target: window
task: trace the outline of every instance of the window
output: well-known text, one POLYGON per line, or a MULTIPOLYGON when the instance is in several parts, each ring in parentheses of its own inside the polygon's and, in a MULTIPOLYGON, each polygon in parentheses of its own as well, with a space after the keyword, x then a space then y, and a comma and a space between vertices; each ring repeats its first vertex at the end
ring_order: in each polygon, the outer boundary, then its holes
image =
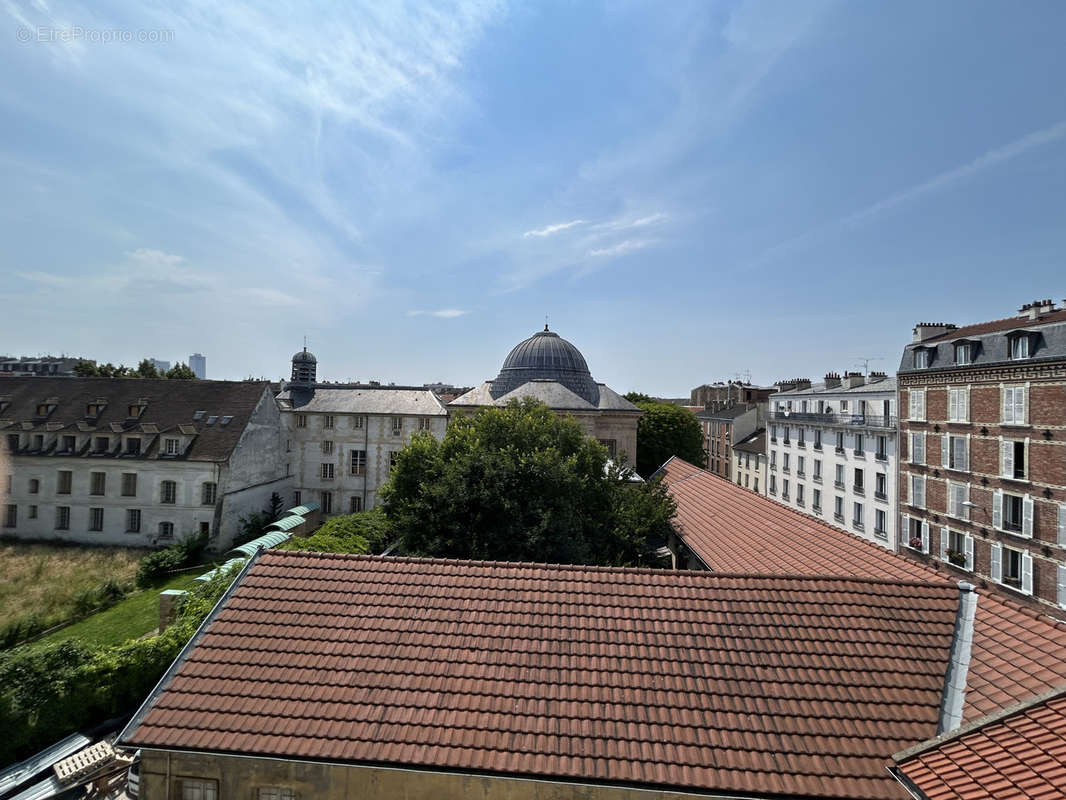
POLYGON ((615 439, 598 439, 599 443, 605 447, 609 458, 614 459, 616 456, 617 443, 615 439))
POLYGON ((366 419, 362 416, 356 416, 352 418, 352 425, 354 429, 359 430, 363 429, 365 422, 363 421, 366 419))
POLYGON ((136 496, 137 490, 137 473, 123 473, 122 476, 121 491, 121 495, 128 497, 136 496))
POLYGON ((805 473, 805 456, 797 456, 797 475, 802 477, 805 473))
POLYGON ((1020 590, 1027 594, 1032 594, 1032 556, 1027 552, 1004 546, 999 543, 993 543, 991 547, 990 572, 993 580, 1020 590))
POLYGON ((1031 538, 1033 534, 1034 501, 1030 495, 1017 495, 995 490, 993 497, 993 527, 1007 532, 1027 538, 1031 538))
POLYGON ((333 453, 333 441, 323 441, 321 444, 321 450, 324 455, 329 455, 333 453))
POLYGON ((849 400, 841 400, 841 411, 846 413, 849 409, 849 400))
POLYGON ((90 475, 90 495, 101 496, 105 494, 106 474, 102 472, 92 472, 90 475))
POLYGON ((776 480, 776 475, 771 474, 769 477, 769 491, 772 495, 777 493, 776 480))
POLYGON ((76 449, 76 437, 72 435, 64 435, 62 439, 62 447, 61 452, 71 453, 76 449))
POLYGON ((753 491, 758 492, 759 490, 759 480, 758 476, 755 476, 753 482, 753 491))
POLYGON ((57 506, 56 511, 56 515, 55 530, 69 530, 70 520, 70 507, 66 506, 57 506))
POLYGON ((864 481, 864 470, 856 468, 854 471, 854 476, 853 491, 857 494, 863 494, 865 486, 864 481))
POLYGON ((293 501, 295 506, 298 506, 302 504, 301 498, 301 494, 302 494, 300 490, 296 490, 293 495, 294 499, 293 501))
POLYGON ((821 510, 821 490, 815 488, 812 493, 812 506, 813 510, 817 512, 821 510))
POLYGON ((1024 440, 1000 440, 1000 470, 1001 477, 1017 480, 1027 480, 1027 463, 1028 439, 1024 440))
POLYGON ((813 448, 817 450, 822 450, 822 433, 820 429, 815 429, 813 435, 813 448))
POLYGON ((969 436, 957 436, 943 435, 941 439, 942 457, 942 466, 953 470, 968 471, 969 467, 968 458, 968 452, 969 436))
POLYGON ((1027 387, 1002 387, 1001 424, 1025 425, 1027 421, 1027 387))
POLYGON ((166 438, 164 441, 164 455, 177 455, 179 451, 180 440, 176 438, 166 438))
POLYGON ((28 517, 31 519, 38 519, 38 505, 30 505, 29 510, 28 517))
POLYGON ((217 800, 217 782, 212 780, 190 779, 184 778, 180 780, 181 786, 181 800, 217 800))
POLYGON ((835 479, 834 483, 837 488, 844 488, 844 465, 838 463, 835 468, 835 479))
POLYGON ((4 519, 4 527, 9 528, 13 528, 17 526, 17 505, 13 504, 8 504, 6 507, 6 511, 4 519))
POLYGON ((357 495, 353 495, 350 499, 350 513, 357 513, 362 511, 362 498, 357 495))
POLYGON ((796 503, 801 506, 805 504, 804 496, 804 492, 805 486, 801 483, 797 483, 796 488, 796 503))
POLYGON ((925 463, 925 434, 920 432, 910 432, 910 463, 918 465, 925 463))
POLYGON ((928 553, 929 549, 929 527, 928 523, 918 518, 911 517, 904 515, 903 520, 903 526, 907 536, 906 541, 907 546, 920 552, 928 553))
POLYGON ((954 483, 948 482, 948 514, 959 519, 969 519, 969 507, 965 504, 969 502, 969 484, 954 483))
POLYGON ((321 463, 320 478, 323 480, 334 480, 334 463, 321 463))
POLYGON ((258 790, 258 800, 295 800, 295 794, 293 789, 284 787, 263 787, 258 790))
POLYGON ((814 461, 813 480, 821 482, 822 477, 822 459, 815 459, 814 461))
POLYGON ((392 417, 392 424, 391 429, 393 435, 399 435, 402 433, 403 423, 403 417, 392 417))
POLYGON ((887 538, 886 525, 886 512, 882 509, 875 509, 875 515, 874 534, 882 538, 887 538))
POLYGON ((909 411, 909 419, 913 421, 925 421, 926 417, 925 394, 924 390, 912 389, 908 391, 909 411))
POLYGON ((775 470, 777 466, 777 451, 775 450, 770 453, 771 458, 770 459, 770 467, 775 470))
POLYGON ((837 453, 844 453, 844 432, 836 432, 836 440, 835 449, 837 453))
POLYGON ((788 445, 790 444, 790 434, 791 430, 790 426, 784 426, 783 444, 788 445))
POLYGON ((214 482, 203 482, 201 489, 201 505, 214 505, 216 501, 217 489, 217 484, 214 482))
POLYGON ((969 422, 969 388, 948 389, 948 422, 969 422))
POLYGON ((335 425, 335 420, 334 415, 324 415, 323 420, 323 429, 333 429, 335 425))
POLYGON ((854 439, 855 443, 854 450, 854 454, 860 456, 864 455, 864 436, 861 434, 855 434, 854 439))
POLYGON ((798 430, 797 445, 801 447, 805 447, 805 429, 801 427, 798 430))
POLYGON ((365 474, 366 462, 366 450, 352 450, 350 453, 350 473, 357 476, 365 474))
POLYGON ((843 521, 844 517, 843 513, 844 503, 843 497, 839 496, 835 496, 834 501, 834 516, 836 520, 843 521))
POLYGON ((141 529, 141 511, 138 509, 128 509, 126 515, 126 532, 133 533, 139 533, 141 529))
POLYGON ((887 477, 886 473, 875 473, 875 499, 886 500, 887 498, 887 477))
POLYGON ((955 345, 955 365, 966 365, 970 364, 972 360, 971 355, 971 347, 970 343, 959 343, 955 345))
POLYGON ((35 494, 39 493, 40 482, 39 479, 34 478, 29 481, 29 494, 35 494))
POLYGON ((307 415, 302 413, 296 414, 296 426, 299 428, 307 428, 307 415))
POLYGON ((332 507, 333 493, 330 491, 323 491, 321 494, 321 506, 324 514, 332 514, 332 507))
POLYGON ((20 442, 20 438, 18 434, 7 434, 7 445, 9 452, 16 452, 19 450, 20 442))
POLYGON ((105 436, 95 437, 95 452, 99 454, 107 453, 109 449, 109 437, 105 436))
POLYGON ((173 539, 174 526, 172 522, 160 522, 158 527, 159 533, 159 538, 164 539, 173 539))
POLYGON ((771 442, 777 442, 778 438, 778 426, 774 425, 771 428, 771 442))
POLYGON ((176 504, 176 481, 165 480, 161 482, 160 489, 160 502, 163 504, 176 504))
POLYGON ((141 451, 141 441, 140 437, 129 437, 126 441, 126 455, 139 455, 141 451))
POLYGON ((783 460, 782 469, 785 473, 790 471, 790 454, 786 452, 783 455, 783 460))
POLYGON ((782 484, 782 493, 781 495, 783 499, 787 500, 790 498, 790 494, 789 479, 783 479, 782 484))
POLYGON ((103 530, 104 514, 104 508, 90 508, 90 512, 89 531, 95 532, 99 532, 103 530))
POLYGON ((1026 359, 1030 357, 1030 338, 1029 334, 1024 333, 1015 335, 1010 338, 1010 359, 1026 359))
POLYGON ((420 417, 418 429, 421 431, 425 431, 430 429, 430 425, 431 421, 429 417, 420 417))
POLYGON ((924 348, 918 348, 914 350, 914 368, 919 369, 928 368, 930 363, 930 354, 928 350, 924 348))
POLYGON ((863 529, 863 514, 864 508, 862 504, 856 501, 853 505, 853 527, 857 529, 863 529))
POLYGON ((43 434, 35 434, 33 438, 33 442, 32 449, 37 451, 43 450, 44 446, 44 438, 43 434))
POLYGON ((72 471, 60 470, 57 475, 57 494, 71 494, 72 488, 72 471))
POLYGON ((887 460, 887 436, 877 436, 877 447, 875 455, 875 458, 882 461, 887 460))
POLYGON ((971 536, 942 527, 941 532, 941 559, 961 568, 968 570, 973 570, 973 540, 971 536))
POLYGON ((911 475, 911 484, 910 505, 916 508, 925 508, 925 479, 923 476, 911 475))

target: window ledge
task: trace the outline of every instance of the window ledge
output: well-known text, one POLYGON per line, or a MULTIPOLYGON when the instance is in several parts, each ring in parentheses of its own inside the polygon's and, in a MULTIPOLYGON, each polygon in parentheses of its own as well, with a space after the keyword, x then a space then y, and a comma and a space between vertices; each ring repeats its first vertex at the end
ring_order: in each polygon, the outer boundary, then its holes
POLYGON ((942 563, 965 572, 974 572, 971 566, 961 565, 951 561, 950 558, 941 559, 942 563))
POLYGON ((993 529, 999 531, 1010 536, 1020 539, 1027 540, 1032 540, 1033 538, 1032 534, 1027 535, 1021 531, 1015 531, 1004 529, 993 529))
POLYGON ((875 529, 874 532, 875 537, 887 540, 888 536, 886 530, 881 530, 875 529))
POLYGON ((1030 423, 1005 422, 1001 422, 997 424, 1001 427, 1018 428, 1031 428, 1034 426, 1030 423))
POLYGON ((1025 592, 1020 586, 1016 586, 1001 579, 997 584, 1012 591, 1024 597, 1031 597, 1033 596, 1032 592, 1025 592))
POLYGON ((1000 475, 999 478, 1004 481, 1008 481, 1014 483, 1030 485, 1033 483, 1029 478, 1025 478, 1009 477, 1000 475))

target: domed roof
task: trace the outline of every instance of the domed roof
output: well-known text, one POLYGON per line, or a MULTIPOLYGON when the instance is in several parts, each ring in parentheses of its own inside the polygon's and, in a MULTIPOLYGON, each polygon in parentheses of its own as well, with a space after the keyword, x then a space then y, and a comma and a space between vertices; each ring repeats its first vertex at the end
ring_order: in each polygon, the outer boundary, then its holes
POLYGON ((584 357, 574 345, 548 329, 547 324, 544 330, 517 344, 509 353, 496 380, 492 382, 492 396, 496 398, 508 393, 533 380, 549 380, 558 382, 593 405, 597 405, 599 398, 599 387, 592 378, 584 357))
POLYGON ((305 348, 301 351, 296 353, 292 358, 292 363, 317 363, 317 358, 305 348))

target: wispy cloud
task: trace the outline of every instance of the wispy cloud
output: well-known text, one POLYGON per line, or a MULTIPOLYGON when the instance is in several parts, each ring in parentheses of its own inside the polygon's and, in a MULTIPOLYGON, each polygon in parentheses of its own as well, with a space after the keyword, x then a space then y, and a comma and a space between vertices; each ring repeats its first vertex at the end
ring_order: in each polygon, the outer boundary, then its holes
POLYGON ((634 219, 632 218, 620 218, 592 225, 592 229, 598 231, 608 231, 615 232, 644 227, 664 222, 668 219, 669 215, 664 212, 657 212, 652 214, 634 219))
POLYGON ((632 240, 627 239, 619 243, 603 248, 592 249, 587 252, 590 257, 614 257, 623 255, 643 249, 655 243, 654 240, 644 240, 640 239, 632 240))
POLYGON ((565 230, 584 224, 584 220, 578 219, 567 222, 549 225, 543 228, 526 231, 523 235, 523 238, 540 237, 546 237, 565 230))
POLYGON ((453 309, 441 309, 439 310, 409 310, 406 315, 411 317, 418 316, 429 316, 446 319, 456 318, 471 313, 467 310, 453 309))

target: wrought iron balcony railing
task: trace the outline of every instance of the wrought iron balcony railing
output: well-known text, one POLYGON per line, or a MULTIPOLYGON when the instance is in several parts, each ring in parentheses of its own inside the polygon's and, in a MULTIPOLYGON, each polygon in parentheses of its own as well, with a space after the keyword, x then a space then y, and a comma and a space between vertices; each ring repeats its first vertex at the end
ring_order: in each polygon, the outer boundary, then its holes
POLYGON ((837 426, 860 427, 877 429, 894 430, 898 427, 898 417, 863 414, 817 413, 779 411, 772 411, 771 418, 775 422, 837 426))

